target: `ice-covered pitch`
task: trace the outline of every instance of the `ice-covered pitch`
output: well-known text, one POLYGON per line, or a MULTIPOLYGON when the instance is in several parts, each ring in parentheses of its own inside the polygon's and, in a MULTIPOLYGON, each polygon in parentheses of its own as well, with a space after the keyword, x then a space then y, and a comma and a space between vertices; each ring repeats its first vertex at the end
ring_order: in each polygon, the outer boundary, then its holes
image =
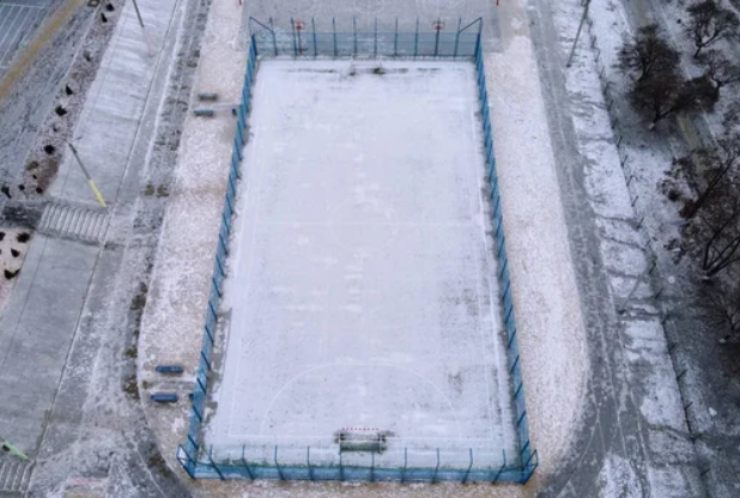
POLYGON ((439 450, 468 464, 468 448, 500 458, 502 448, 511 456, 516 448, 511 411, 511 391, 506 366, 488 203, 484 189, 484 166, 474 66, 466 62, 261 61, 254 88, 252 110, 226 288, 226 349, 221 378, 213 398, 217 404, 206 431, 206 445, 214 447, 214 455, 239 457, 243 445, 249 448, 279 445, 282 457, 305 462, 305 448, 337 454, 336 434, 343 430, 388 434, 388 451, 378 458, 388 459, 406 446, 411 456, 439 450))

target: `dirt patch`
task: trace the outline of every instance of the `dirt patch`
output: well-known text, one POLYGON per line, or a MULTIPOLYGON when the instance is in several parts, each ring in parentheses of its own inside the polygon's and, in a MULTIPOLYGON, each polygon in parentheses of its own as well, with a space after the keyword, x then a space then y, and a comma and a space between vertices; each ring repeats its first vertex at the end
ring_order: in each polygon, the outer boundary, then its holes
POLYGON ((2 227, 0 233, 0 313, 6 304, 11 292, 13 286, 19 278, 25 255, 29 247, 29 243, 31 235, 29 231, 20 227, 2 227))

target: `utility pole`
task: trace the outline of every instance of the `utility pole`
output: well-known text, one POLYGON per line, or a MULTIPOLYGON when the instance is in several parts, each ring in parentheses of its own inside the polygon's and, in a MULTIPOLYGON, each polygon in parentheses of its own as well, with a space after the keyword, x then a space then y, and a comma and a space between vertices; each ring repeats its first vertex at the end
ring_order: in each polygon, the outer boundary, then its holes
POLYGON ((93 179, 84 165, 75 147, 68 141, 67 144, 72 152, 92 191, 97 201, 103 208, 107 209, 106 203, 102 195, 93 179))
POLYGON ((592 0, 585 0, 584 10, 582 15, 576 35, 575 39, 572 46, 566 65, 566 67, 570 67, 579 38, 585 21, 587 16, 589 7, 592 0))

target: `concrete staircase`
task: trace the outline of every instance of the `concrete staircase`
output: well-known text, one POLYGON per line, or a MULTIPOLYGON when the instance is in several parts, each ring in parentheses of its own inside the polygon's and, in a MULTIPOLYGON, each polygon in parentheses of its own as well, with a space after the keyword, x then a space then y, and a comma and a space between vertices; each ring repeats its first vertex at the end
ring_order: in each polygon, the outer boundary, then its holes
POLYGON ((29 483, 33 466, 33 462, 27 461, 23 461, 13 458, 2 458, 0 461, 0 496, 11 495, 16 495, 21 496, 25 494, 28 488, 29 483))
POLYGON ((57 200, 49 203, 44 208, 37 230, 47 235, 70 239, 95 244, 102 243, 108 223, 109 214, 105 209, 83 205, 79 205, 57 200))

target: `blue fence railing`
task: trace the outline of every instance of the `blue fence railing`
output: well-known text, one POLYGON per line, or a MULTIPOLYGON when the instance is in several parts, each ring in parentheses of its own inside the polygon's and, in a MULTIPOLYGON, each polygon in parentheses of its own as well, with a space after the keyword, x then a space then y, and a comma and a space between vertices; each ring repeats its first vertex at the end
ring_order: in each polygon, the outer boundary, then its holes
MULTIPOLYGON (((256 35, 252 33, 240 106, 237 110, 237 124, 211 282, 211 287, 205 317, 203 339, 192 402, 187 439, 178 449, 177 458, 191 478, 231 478, 305 480, 379 480, 436 482, 443 481, 527 482, 538 465, 538 457, 530 442, 515 318, 505 241, 501 203, 496 168, 479 20, 464 26, 459 22, 450 53, 439 51, 440 33, 413 33, 413 37, 404 37, 395 30, 393 46, 379 40, 377 31, 371 34, 372 45, 360 41, 369 37, 355 31, 352 35, 352 56, 361 50, 364 57, 402 55, 409 49, 408 43, 418 44, 421 35, 431 35, 437 45, 434 51, 438 57, 464 56, 475 63, 483 134, 487 178, 489 183, 496 254, 498 261, 498 278, 513 396, 518 448, 515 456, 502 451, 501 458, 467 448, 456 452, 402 450, 393 464, 389 465, 389 458, 371 453, 343 458, 341 451, 327 458, 318 449, 273 447, 265 448, 239 448, 235 451, 218 452, 200 447, 212 353, 214 346, 231 227, 250 105, 251 88, 255 74, 258 55, 273 56, 281 54, 278 34, 265 24, 252 20, 261 27, 263 39, 273 40, 268 44, 261 46, 256 35), (460 46, 461 33, 478 23, 472 51, 456 53, 460 46), (295 454, 285 459, 284 454, 297 451, 305 455, 305 460, 295 454), (406 44, 399 48, 399 41, 404 39, 406 44)), ((333 42, 319 51, 319 35, 315 33, 313 49, 317 55, 342 56, 333 42)), ((296 50, 290 55, 312 56, 310 44, 305 52, 296 50)), ((333 32, 329 36, 335 39, 338 33, 333 32)))
POLYGON ((421 23, 417 19, 412 30, 403 29, 399 30, 398 20, 391 24, 378 24, 377 18, 369 30, 359 30, 357 20, 353 19, 351 24, 339 25, 333 18, 330 23, 318 24, 313 18, 305 22, 291 17, 288 27, 276 26, 271 19, 265 24, 251 17, 250 22, 253 29, 253 37, 259 55, 301 57, 344 57, 367 58, 387 57, 440 58, 470 58, 474 56, 479 38, 482 22, 480 18, 465 24, 459 18, 456 24, 448 25, 438 19, 428 24, 426 29, 422 30, 421 23))
POLYGON ((186 442, 179 448, 187 457, 180 460, 187 473, 195 479, 197 473, 200 448, 200 436, 206 402, 208 382, 208 373, 211 369, 211 357, 215 342, 215 337, 218 319, 218 312, 222 295, 222 284, 225 277, 225 266, 236 198, 237 181, 241 172, 242 151, 245 141, 244 135, 250 108, 251 87, 255 76, 257 59, 256 45, 250 44, 240 104, 237 110, 237 123, 230 164, 227 187, 221 219, 209 297, 206 310, 202 345, 194 390, 192 394, 192 408, 186 442))
POLYGON ((519 459, 523 474, 523 482, 527 481, 537 465, 537 452, 533 450, 529 436, 527 413, 524 394, 524 386, 521 371, 521 360, 518 348, 517 331, 506 248, 501 200, 497 175, 492 130, 482 47, 479 42, 475 55, 475 61, 478 84, 478 92, 483 133, 485 158, 489 185, 492 210, 494 237, 498 262, 498 277, 506 337, 507 356, 509 363, 509 372, 512 379, 516 426, 519 445, 519 459))

